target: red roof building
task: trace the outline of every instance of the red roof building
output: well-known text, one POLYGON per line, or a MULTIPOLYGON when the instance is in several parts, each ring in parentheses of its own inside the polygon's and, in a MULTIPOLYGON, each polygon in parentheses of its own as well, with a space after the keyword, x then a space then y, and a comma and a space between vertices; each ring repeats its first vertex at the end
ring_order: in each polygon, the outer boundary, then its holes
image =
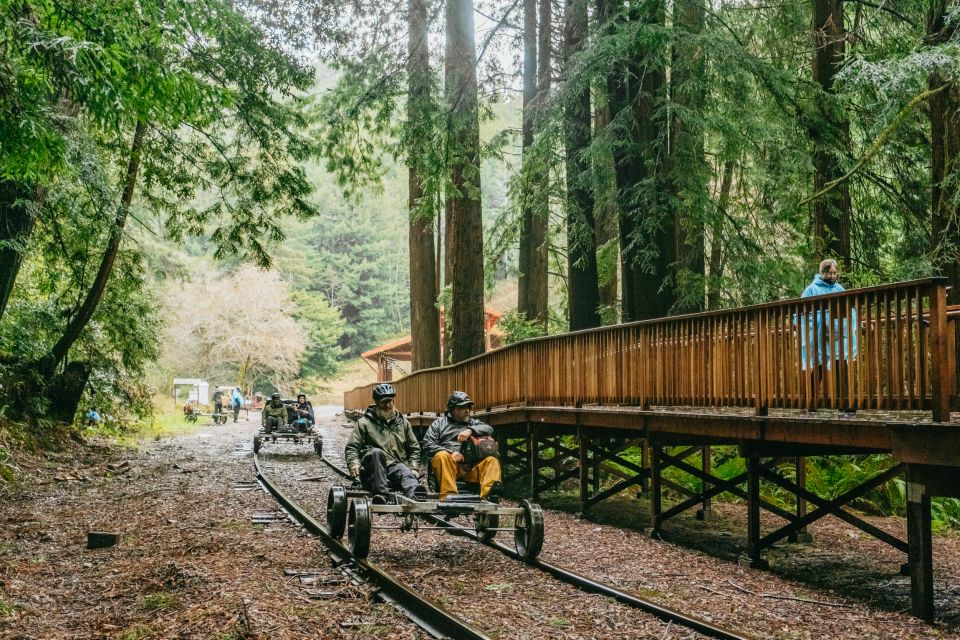
MULTIPOLYGON (((388 342, 362 353, 361 357, 377 373, 377 382, 391 381, 396 378, 394 371, 399 372, 402 376, 410 373, 413 347, 410 335, 388 342)), ((503 333, 494 327, 502 314, 488 308, 485 311, 485 320, 484 324, 486 348, 487 352, 502 346, 503 333)), ((443 330, 440 334, 441 344, 441 354, 443 351, 443 330)), ((443 325, 443 313, 441 309, 441 328, 443 325)))

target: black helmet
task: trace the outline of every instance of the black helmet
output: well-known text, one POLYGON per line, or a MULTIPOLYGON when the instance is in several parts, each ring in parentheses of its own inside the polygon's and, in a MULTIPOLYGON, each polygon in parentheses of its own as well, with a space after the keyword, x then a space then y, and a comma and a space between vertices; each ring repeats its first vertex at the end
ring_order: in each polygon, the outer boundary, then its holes
POLYGON ((271 395, 271 401, 280 401, 281 399, 281 394, 276 392, 271 395))
POLYGON ((306 395, 303 393, 301 393, 297 395, 297 400, 299 401, 301 397, 302 398, 306 401, 306 395))
POLYGON ((378 403, 385 398, 393 398, 397 395, 394 386, 388 383, 382 383, 375 386, 373 390, 373 399, 374 403, 378 403))
POLYGON ((474 403, 464 391, 454 391, 447 400, 447 409, 448 411, 455 407, 464 406, 473 406, 474 403))

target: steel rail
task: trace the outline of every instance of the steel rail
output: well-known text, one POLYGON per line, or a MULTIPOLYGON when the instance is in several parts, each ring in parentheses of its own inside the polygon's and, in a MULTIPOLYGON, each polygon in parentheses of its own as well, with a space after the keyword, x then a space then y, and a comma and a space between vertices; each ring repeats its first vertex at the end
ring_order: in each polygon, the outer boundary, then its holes
POLYGON ((383 599, 396 605, 408 618, 435 638, 457 640, 492 640, 488 636, 452 614, 436 606, 373 563, 355 557, 341 541, 331 536, 326 527, 311 516, 294 501, 280 490, 278 486, 265 475, 258 457, 255 453, 253 457, 256 476, 266 490, 298 521, 311 533, 317 536, 329 550, 336 564, 351 563, 356 566, 359 574, 376 585, 383 599))
MULTIPOLYGON (((495 540, 490 540, 482 542, 511 558, 524 562, 534 568, 544 572, 561 581, 585 592, 609 597, 624 605, 643 611, 654 616, 663 621, 685 627, 707 636, 724 640, 755 640, 753 636, 722 628, 703 620, 599 582, 566 569, 537 559, 531 561, 523 559, 515 550, 495 540)), ((418 514, 422 518, 432 521, 452 534, 466 536, 476 541, 480 541, 476 533, 471 529, 446 521, 442 518, 425 514, 418 514)), ((346 478, 350 477, 348 473, 338 467, 326 457, 322 457, 323 461, 337 473, 346 478)))

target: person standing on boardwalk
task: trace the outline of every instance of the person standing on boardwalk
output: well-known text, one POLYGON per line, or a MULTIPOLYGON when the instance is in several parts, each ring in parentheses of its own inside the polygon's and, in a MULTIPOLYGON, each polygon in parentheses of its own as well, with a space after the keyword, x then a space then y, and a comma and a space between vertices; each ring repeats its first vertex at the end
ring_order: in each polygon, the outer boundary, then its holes
MULTIPOLYGON (((802 368, 807 371, 809 362, 824 395, 830 390, 825 389, 828 370, 835 376, 835 392, 841 403, 847 390, 847 382, 840 365, 856 356, 857 346, 856 333, 857 319, 856 308, 849 311, 853 326, 849 325, 846 319, 833 318, 831 323, 829 310, 819 308, 808 326, 806 322, 801 322, 802 342, 802 368), (807 354, 808 341, 816 346, 816 352, 807 354), (831 332, 834 337, 831 343, 831 332)), ((801 298, 808 298, 844 292, 845 288, 839 282, 839 268, 836 260, 826 259, 820 263, 818 272, 811 283, 802 293, 801 298)), ((856 408, 848 408, 842 415, 855 415, 856 408)), ((841 309, 840 315, 845 316, 841 309)))
POLYGON ((373 391, 373 404, 369 406, 357 423, 345 449, 345 458, 351 477, 359 478, 363 487, 374 494, 374 501, 382 503, 392 501, 391 490, 398 490, 408 497, 414 498, 420 485, 415 471, 420 467, 421 448, 410 423, 395 407, 396 390, 390 383, 377 384, 373 391))

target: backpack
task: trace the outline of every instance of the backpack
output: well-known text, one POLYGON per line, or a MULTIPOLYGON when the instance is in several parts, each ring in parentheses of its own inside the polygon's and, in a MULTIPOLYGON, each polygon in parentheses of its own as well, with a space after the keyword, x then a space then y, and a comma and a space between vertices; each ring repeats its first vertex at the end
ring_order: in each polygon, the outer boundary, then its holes
POLYGON ((491 436, 471 436, 464 441, 461 445, 461 453, 464 457, 464 461, 469 465, 474 465, 488 457, 498 455, 498 442, 491 436))

